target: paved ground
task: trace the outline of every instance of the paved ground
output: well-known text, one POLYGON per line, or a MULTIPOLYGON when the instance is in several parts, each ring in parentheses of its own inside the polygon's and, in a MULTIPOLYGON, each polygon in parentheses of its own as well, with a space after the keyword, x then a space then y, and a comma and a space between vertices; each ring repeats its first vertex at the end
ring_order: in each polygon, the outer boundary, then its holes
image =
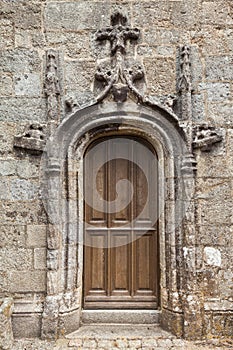
POLYGON ((29 340, 16 340, 12 350, 85 350, 89 349, 111 350, 122 349, 165 350, 207 350, 211 349, 220 350, 220 349, 227 350, 233 349, 233 340, 227 339, 214 339, 202 342, 189 342, 182 339, 178 339, 170 334, 162 330, 159 326, 145 325, 136 325, 132 326, 120 325, 109 326, 101 325, 94 325, 90 326, 83 326, 77 331, 71 334, 64 339, 61 339, 56 342, 48 342, 37 339, 29 340))

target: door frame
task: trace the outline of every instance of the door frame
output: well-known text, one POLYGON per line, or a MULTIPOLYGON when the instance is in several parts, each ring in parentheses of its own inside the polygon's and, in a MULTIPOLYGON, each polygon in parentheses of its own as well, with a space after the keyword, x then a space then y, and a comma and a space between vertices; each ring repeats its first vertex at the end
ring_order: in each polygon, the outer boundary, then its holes
MULTIPOLYGON (((129 102, 118 104, 114 102, 107 102, 86 107, 71 114, 64 120, 47 146, 45 179, 48 202, 47 209, 49 223, 47 233, 48 244, 47 253, 47 293, 42 322, 42 334, 49 334, 66 333, 77 329, 81 316, 82 294, 83 254, 83 156, 88 145, 101 136, 121 134, 141 137, 150 143, 158 155, 159 170, 158 175, 160 209, 159 226, 160 238, 159 242, 160 260, 160 289, 161 323, 178 335, 182 335, 183 331, 184 312, 192 312, 193 305, 189 306, 183 298, 183 291, 190 280, 188 276, 192 276, 192 264, 184 269, 183 244, 183 226, 182 221, 185 216, 185 205, 183 197, 183 184, 186 180, 182 178, 182 168, 184 160, 187 155, 186 137, 175 115, 159 107, 150 107, 129 102), (53 319, 53 327, 50 326, 53 319)), ((193 225, 193 218, 191 214, 185 222, 193 225)), ((193 178, 189 179, 189 191, 193 185, 193 178)))

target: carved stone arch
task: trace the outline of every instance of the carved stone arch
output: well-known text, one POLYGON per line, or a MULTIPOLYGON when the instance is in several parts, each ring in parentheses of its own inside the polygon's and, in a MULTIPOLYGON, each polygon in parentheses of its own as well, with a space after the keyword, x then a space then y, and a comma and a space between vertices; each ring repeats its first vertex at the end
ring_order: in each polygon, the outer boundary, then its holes
MULTIPOLYGON (((82 282, 83 196, 83 155, 90 143, 103 135, 131 135, 138 136, 146 140, 154 147, 159 159, 159 203, 161 211, 159 219, 160 241, 160 259, 161 279, 160 283, 161 295, 161 323, 178 335, 182 335, 184 316, 184 307, 181 292, 184 288, 183 263, 183 237, 182 220, 184 216, 187 203, 187 198, 184 194, 186 183, 182 172, 183 160, 187 153, 185 136, 175 116, 159 106, 150 107, 146 105, 138 105, 132 102, 118 103, 105 102, 101 104, 93 105, 77 111, 66 118, 52 137, 47 145, 47 151, 44 159, 45 189, 47 201, 46 205, 49 219, 47 260, 48 272, 47 276, 48 284, 43 319, 42 335, 48 338, 73 331, 79 327, 82 301, 82 282)), ((192 190, 193 183, 191 180, 188 191, 192 190)))

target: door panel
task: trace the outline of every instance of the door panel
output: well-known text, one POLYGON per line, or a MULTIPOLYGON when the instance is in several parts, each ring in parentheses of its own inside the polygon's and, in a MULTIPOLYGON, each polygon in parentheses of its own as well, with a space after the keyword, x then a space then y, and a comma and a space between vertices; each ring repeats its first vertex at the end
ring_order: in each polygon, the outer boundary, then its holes
POLYGON ((129 137, 114 137, 103 139, 90 147, 85 156, 84 186, 85 200, 84 210, 85 216, 84 255, 83 281, 84 285, 83 296, 83 308, 154 308, 158 306, 158 280, 159 276, 158 261, 157 199, 157 159, 156 154, 147 148, 142 141, 135 140, 129 137))

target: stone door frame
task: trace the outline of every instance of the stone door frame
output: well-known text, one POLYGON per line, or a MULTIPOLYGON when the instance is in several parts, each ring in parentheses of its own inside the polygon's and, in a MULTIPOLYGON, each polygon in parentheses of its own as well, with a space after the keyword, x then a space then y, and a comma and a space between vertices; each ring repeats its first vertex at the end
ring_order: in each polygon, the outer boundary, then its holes
POLYGON ((47 200, 47 209, 49 221, 48 228, 47 271, 47 291, 42 322, 42 338, 53 338, 73 331, 79 328, 82 305, 83 244, 83 156, 90 143, 102 136, 113 135, 126 135, 139 136, 149 142, 155 150, 158 156, 159 166, 159 193, 161 212, 159 220, 160 244, 160 286, 161 324, 179 336, 183 335, 185 309, 182 292, 187 282, 183 273, 184 268, 183 253, 183 228, 182 221, 184 214, 182 164, 186 150, 186 142, 184 133, 173 113, 170 113, 159 106, 150 107, 136 104, 132 102, 120 103, 104 102, 106 103, 93 105, 77 111, 66 117, 48 143, 45 162, 45 189, 47 200))

